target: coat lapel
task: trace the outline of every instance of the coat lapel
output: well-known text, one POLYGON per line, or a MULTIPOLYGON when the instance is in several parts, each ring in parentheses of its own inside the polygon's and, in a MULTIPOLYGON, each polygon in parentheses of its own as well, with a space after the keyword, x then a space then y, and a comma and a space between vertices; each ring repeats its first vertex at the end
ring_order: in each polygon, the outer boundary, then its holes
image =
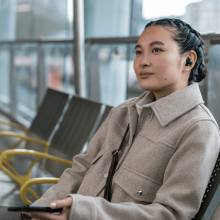
POLYGON ((133 102, 135 102, 139 112, 140 114, 140 111, 147 107, 151 107, 155 114, 162 127, 164 127, 177 118, 199 105, 204 103, 199 87, 198 83, 192 82, 191 81, 190 85, 180 90, 178 90, 156 101, 154 101, 153 94, 152 92, 146 92, 139 97, 133 102))

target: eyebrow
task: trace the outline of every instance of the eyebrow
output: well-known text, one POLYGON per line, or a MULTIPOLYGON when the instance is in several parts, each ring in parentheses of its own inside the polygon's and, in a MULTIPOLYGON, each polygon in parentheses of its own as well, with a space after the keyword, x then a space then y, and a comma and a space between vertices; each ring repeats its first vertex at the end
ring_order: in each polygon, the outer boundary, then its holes
MULTIPOLYGON (((165 45, 163 42, 158 41, 154 41, 149 44, 150 46, 151 47, 157 44, 160 45, 166 46, 165 45)), ((135 47, 135 49, 139 47, 142 48, 140 44, 139 46, 138 43, 135 47)))

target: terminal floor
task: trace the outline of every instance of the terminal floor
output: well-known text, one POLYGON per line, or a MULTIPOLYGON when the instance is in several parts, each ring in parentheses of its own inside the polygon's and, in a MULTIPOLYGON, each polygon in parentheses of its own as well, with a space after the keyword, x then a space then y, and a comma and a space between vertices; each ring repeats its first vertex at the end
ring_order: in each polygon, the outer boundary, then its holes
MULTIPOLYGON (((0 171, 0 206, 16 206, 25 205, 20 196, 20 185, 18 184, 1 170, 0 171)), ((22 174, 28 166, 29 163, 30 165, 30 161, 24 160, 24 157, 20 156, 15 156, 12 163, 16 164, 16 168, 18 172, 22 174)), ((0 151, 2 152, 3 150, 10 149, 13 145, 19 139, 16 139, 0 136, 0 151)), ((39 196, 43 194, 51 185, 52 184, 44 184, 40 185, 34 185, 32 188, 37 192, 39 196)), ((48 174, 42 169, 41 169, 38 165, 34 167, 31 177, 37 177, 48 176, 48 174)), ((12 131, 8 126, 2 125, 0 123, 0 131, 12 131)), ((33 196, 29 193, 27 191, 27 197, 30 201, 34 201, 35 200, 33 196)), ((4 116, 0 114, 0 120, 8 121, 8 119, 4 116)), ((18 130, 13 130, 19 133, 24 134, 24 133, 18 130)))

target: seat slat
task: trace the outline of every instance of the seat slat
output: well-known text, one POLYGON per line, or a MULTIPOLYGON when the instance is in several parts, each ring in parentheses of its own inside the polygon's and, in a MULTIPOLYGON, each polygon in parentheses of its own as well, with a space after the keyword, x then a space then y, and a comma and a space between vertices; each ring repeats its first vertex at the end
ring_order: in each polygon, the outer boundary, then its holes
POLYGON ((215 165, 211 176, 209 181, 205 192, 203 197, 201 205, 199 210, 193 219, 194 220, 202 220, 205 215, 206 212, 217 190, 219 186, 220 180, 220 154, 219 152, 218 158, 215 165))

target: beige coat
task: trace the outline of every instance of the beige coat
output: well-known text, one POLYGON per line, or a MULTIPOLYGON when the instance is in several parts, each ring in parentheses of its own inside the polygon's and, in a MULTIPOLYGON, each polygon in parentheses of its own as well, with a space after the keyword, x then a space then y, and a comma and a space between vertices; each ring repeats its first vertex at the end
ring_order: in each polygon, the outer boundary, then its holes
POLYGON ((114 220, 130 219, 165 220, 187 220, 192 218, 197 212, 219 152, 220 142, 218 125, 210 112, 205 106, 197 83, 193 83, 188 86, 156 101, 151 92, 145 92, 139 97, 128 100, 113 109, 103 124, 91 140, 86 154, 78 155, 73 158, 73 167, 65 170, 57 184, 53 186, 38 200, 33 204, 40 205, 48 205, 51 201, 64 198, 69 195, 73 200, 69 220, 114 220), (112 151, 118 148, 129 122, 130 129, 121 152, 119 154, 119 162, 112 183, 112 199, 111 203, 103 199, 106 178, 112 159, 111 155, 112 151), (138 121, 138 111, 140 115, 138 121))

